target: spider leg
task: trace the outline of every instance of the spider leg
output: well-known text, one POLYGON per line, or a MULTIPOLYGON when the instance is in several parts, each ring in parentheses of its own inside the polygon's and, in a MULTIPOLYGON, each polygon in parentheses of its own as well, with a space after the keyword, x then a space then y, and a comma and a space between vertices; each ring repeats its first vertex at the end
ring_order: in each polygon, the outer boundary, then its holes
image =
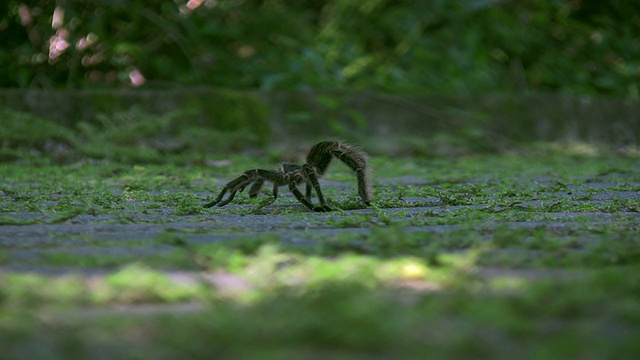
POLYGON ((251 187, 249 191, 249 197, 252 198, 256 198, 259 193, 265 180, 263 178, 259 178, 261 179, 256 180, 254 184, 251 187))
MULTIPOLYGON (((278 189, 279 187, 287 184, 288 179, 282 170, 279 171, 258 169, 258 173, 262 181, 268 181, 273 183, 272 193, 275 201, 278 197, 278 189)), ((253 188, 257 186, 257 184, 254 184, 253 188)), ((257 196, 257 189, 256 194, 257 196)))
POLYGON ((308 180, 305 184, 305 189, 306 191, 305 196, 307 199, 307 200, 311 201, 312 197, 312 186, 310 182, 308 180))
POLYGON ((208 203, 203 207, 208 208, 214 206, 214 205, 223 206, 230 202, 235 196, 236 192, 240 191, 254 180, 246 172, 243 174, 226 184, 214 201, 208 203), (228 191, 230 194, 226 200, 222 201, 223 198, 228 191))
POLYGON ((256 196, 260 189, 264 181, 271 181, 275 183, 282 183, 282 173, 275 171, 260 169, 251 169, 253 170, 248 170, 238 177, 226 184, 215 200, 204 205, 205 209, 216 205, 219 206, 224 206, 233 200, 237 192, 243 190, 247 186, 254 183, 250 189, 250 196, 252 195, 256 196), (223 198, 228 191, 229 195, 223 202, 223 198))
MULTIPOLYGON (((370 169, 367 163, 368 156, 363 150, 348 144, 337 141, 324 141, 313 146, 309 152, 307 158, 307 164, 311 166, 314 170, 314 174, 317 179, 325 173, 333 157, 335 157, 345 164, 356 173, 359 195, 365 204, 370 206, 371 200, 371 192, 370 169)), ((317 188, 310 177, 309 178, 317 192, 317 188)), ((307 172, 307 176, 311 175, 307 172)))
POLYGON ((217 204, 217 206, 221 207, 227 204, 234 199, 235 196, 239 189, 234 189, 232 190, 231 190, 229 195, 227 199, 217 204))
POLYGON ((329 211, 323 207, 319 206, 314 206, 311 202, 306 199, 297 187, 295 182, 291 181, 289 185, 290 190, 299 202, 300 202, 312 210, 318 212, 329 211))
POLYGON ((316 192, 319 201, 321 206, 320 207, 325 211, 331 211, 331 209, 327 204, 320 187, 317 175, 311 166, 307 164, 303 165, 303 170, 305 175, 309 181, 307 183, 307 199, 311 200, 310 199, 311 192, 310 184, 316 192))
POLYGON ((366 205, 371 205, 371 191, 370 170, 367 164, 367 154, 358 149, 343 144, 340 148, 331 151, 332 156, 333 155, 344 163, 355 172, 357 180, 358 190, 359 195, 366 205))
POLYGON ((361 198, 366 205, 369 206, 371 205, 371 187, 369 177, 369 171, 366 169, 356 169, 356 174, 358 185, 358 191, 361 198))
POLYGON ((204 205, 205 208, 209 208, 215 206, 215 205, 222 206, 230 201, 231 198, 232 200, 236 193, 240 188, 240 187, 227 184, 213 201, 208 203, 204 205), (230 192, 229 199, 221 202, 224 196, 227 192, 230 192))

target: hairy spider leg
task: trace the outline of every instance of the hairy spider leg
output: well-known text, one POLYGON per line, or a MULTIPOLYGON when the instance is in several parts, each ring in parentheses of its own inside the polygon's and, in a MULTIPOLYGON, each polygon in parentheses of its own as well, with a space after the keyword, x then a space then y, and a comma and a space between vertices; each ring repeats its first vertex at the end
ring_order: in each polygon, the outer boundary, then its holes
POLYGON ((306 163, 303 169, 305 176, 308 180, 306 186, 306 194, 308 199, 311 200, 311 195, 312 187, 316 192, 320 203, 327 211, 329 210, 319 184, 318 178, 322 176, 326 171, 332 159, 332 155, 328 152, 339 144, 335 141, 323 141, 313 146, 309 151, 306 163))
POLYGON ((251 187, 249 191, 249 197, 252 198, 256 198, 259 193, 263 185, 265 180, 263 179, 257 179, 251 187))
POLYGON ((305 184, 305 196, 307 200, 311 202, 312 198, 312 185, 310 181, 307 181, 305 184))
POLYGON ((360 152, 355 153, 351 151, 344 151, 340 149, 330 151, 334 156, 339 159, 354 171, 356 175, 358 187, 358 192, 361 198, 366 205, 370 205, 371 197, 371 192, 370 171, 366 161, 366 156, 364 153, 360 152))
MULTIPOLYGON (((308 198, 310 198, 311 188, 310 190, 309 183, 315 189, 318 199, 321 208, 325 211, 331 211, 327 204, 322 192, 321 189, 316 172, 312 166, 306 163, 303 167, 303 171, 306 178, 308 179, 307 184, 307 188, 308 198)), ((307 200, 310 202, 310 199, 307 200)))
POLYGON ((254 169, 253 171, 256 178, 255 182, 250 189, 249 194, 250 198, 254 198, 257 196, 265 181, 273 182, 273 187, 272 191, 274 198, 274 200, 277 199, 278 191, 278 187, 282 186, 286 184, 286 180, 281 171, 277 170, 254 169))
MULTIPOLYGON (((282 166, 282 170, 283 170, 285 174, 291 174, 302 171, 303 166, 298 164, 287 163, 283 163, 282 166)), ((308 201, 311 201, 311 184, 307 181, 306 183, 306 187, 305 196, 308 201)), ((296 178, 296 186, 300 181, 301 183, 301 178, 296 178)))
POLYGON ((332 155, 329 152, 339 144, 335 141, 325 141, 317 144, 312 147, 309 152, 307 156, 307 163, 315 168, 318 176, 322 176, 326 171, 332 159, 332 155))
POLYGON ((330 211, 330 209, 320 206, 315 206, 306 198, 303 195, 298 188, 297 185, 299 183, 303 180, 301 175, 297 175, 292 177, 289 183, 289 188, 298 201, 305 205, 310 209, 314 211, 320 212, 325 211, 330 211))
POLYGON ((336 141, 326 141, 317 144, 311 149, 307 157, 307 163, 315 168, 318 177, 323 175, 326 171, 333 157, 338 158, 356 173, 358 192, 363 201, 366 205, 370 205, 371 197, 371 190, 370 171, 367 162, 367 157, 366 153, 356 147, 336 141))
POLYGON ((221 206, 225 204, 219 204, 222 199, 227 192, 231 192, 228 200, 223 203, 228 203, 234 197, 236 192, 252 182, 252 179, 245 173, 235 179, 226 184, 225 186, 218 195, 215 200, 211 202, 204 205, 205 209, 216 205, 221 206))
POLYGON ((250 189, 250 197, 252 193, 252 190, 259 191, 262 184, 256 189, 256 185, 254 182, 260 182, 269 181, 274 183, 274 187, 281 186, 285 184, 282 173, 278 171, 267 170, 263 169, 252 169, 246 171, 235 179, 226 184, 214 201, 204 205, 205 209, 215 205, 219 206, 223 206, 232 201, 238 191, 242 191, 247 186, 252 183, 255 184, 250 189), (227 192, 230 192, 227 200, 221 201, 227 192))

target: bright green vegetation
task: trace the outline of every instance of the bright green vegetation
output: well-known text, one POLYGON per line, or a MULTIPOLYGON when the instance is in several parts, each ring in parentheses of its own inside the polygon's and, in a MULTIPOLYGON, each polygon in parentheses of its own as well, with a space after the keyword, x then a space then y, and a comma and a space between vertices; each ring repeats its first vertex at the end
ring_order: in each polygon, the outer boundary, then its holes
POLYGON ((355 180, 344 165, 335 164, 322 183, 334 213, 310 213, 282 188, 281 197, 273 203, 268 185, 259 199, 249 199, 241 192, 228 207, 203 209, 202 204, 221 189, 221 185, 249 167, 278 167, 277 154, 258 158, 240 156, 204 158, 198 163, 132 165, 108 161, 83 161, 60 166, 27 159, 0 165, 0 268, 0 346, 8 357, 90 358, 107 353, 114 358, 180 358, 184 357, 263 358, 331 357, 336 358, 514 358, 525 354, 544 359, 587 358, 637 358, 640 354, 637 335, 640 330, 640 242, 637 232, 640 221, 640 173, 637 158, 601 152, 585 154, 540 145, 518 153, 464 156, 450 159, 373 157, 376 200, 372 208, 363 208, 354 192, 355 180))

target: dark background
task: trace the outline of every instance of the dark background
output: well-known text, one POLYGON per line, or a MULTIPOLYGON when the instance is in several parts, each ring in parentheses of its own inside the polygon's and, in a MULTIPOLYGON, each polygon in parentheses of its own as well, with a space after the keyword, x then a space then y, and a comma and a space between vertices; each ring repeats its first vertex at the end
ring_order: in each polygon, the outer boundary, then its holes
POLYGON ((573 94, 605 95, 634 99, 639 99, 640 50, 640 2, 620 0, 600 1, 508 1, 476 0, 445 1, 381 0, 303 0, 207 0, 199 1, 169 0, 137 1, 133 0, 65 1, 34 0, 0 2, 0 87, 54 89, 138 87, 161 88, 202 85, 239 89, 281 90, 320 89, 363 89, 398 93, 465 94, 503 93, 528 91, 573 94))

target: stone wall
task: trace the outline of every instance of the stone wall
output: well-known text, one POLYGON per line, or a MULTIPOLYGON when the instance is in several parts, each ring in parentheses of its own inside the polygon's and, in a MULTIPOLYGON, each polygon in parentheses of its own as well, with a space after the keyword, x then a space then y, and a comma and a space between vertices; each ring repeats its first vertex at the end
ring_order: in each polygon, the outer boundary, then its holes
POLYGON ((181 110, 189 110, 190 120, 202 125, 231 130, 237 125, 250 126, 274 143, 287 139, 289 143, 303 142, 326 137, 363 137, 385 141, 391 136, 429 137, 434 134, 450 131, 468 134, 472 139, 474 131, 479 136, 494 137, 511 141, 585 141, 619 145, 640 143, 640 102, 627 100, 545 94, 454 96, 420 95, 395 95, 362 91, 284 92, 267 93, 245 92, 205 88, 183 88, 172 90, 74 90, 56 91, 0 89, 0 106, 31 113, 70 127, 81 121, 93 121, 97 114, 122 111, 135 106, 151 113, 162 113, 181 110))

